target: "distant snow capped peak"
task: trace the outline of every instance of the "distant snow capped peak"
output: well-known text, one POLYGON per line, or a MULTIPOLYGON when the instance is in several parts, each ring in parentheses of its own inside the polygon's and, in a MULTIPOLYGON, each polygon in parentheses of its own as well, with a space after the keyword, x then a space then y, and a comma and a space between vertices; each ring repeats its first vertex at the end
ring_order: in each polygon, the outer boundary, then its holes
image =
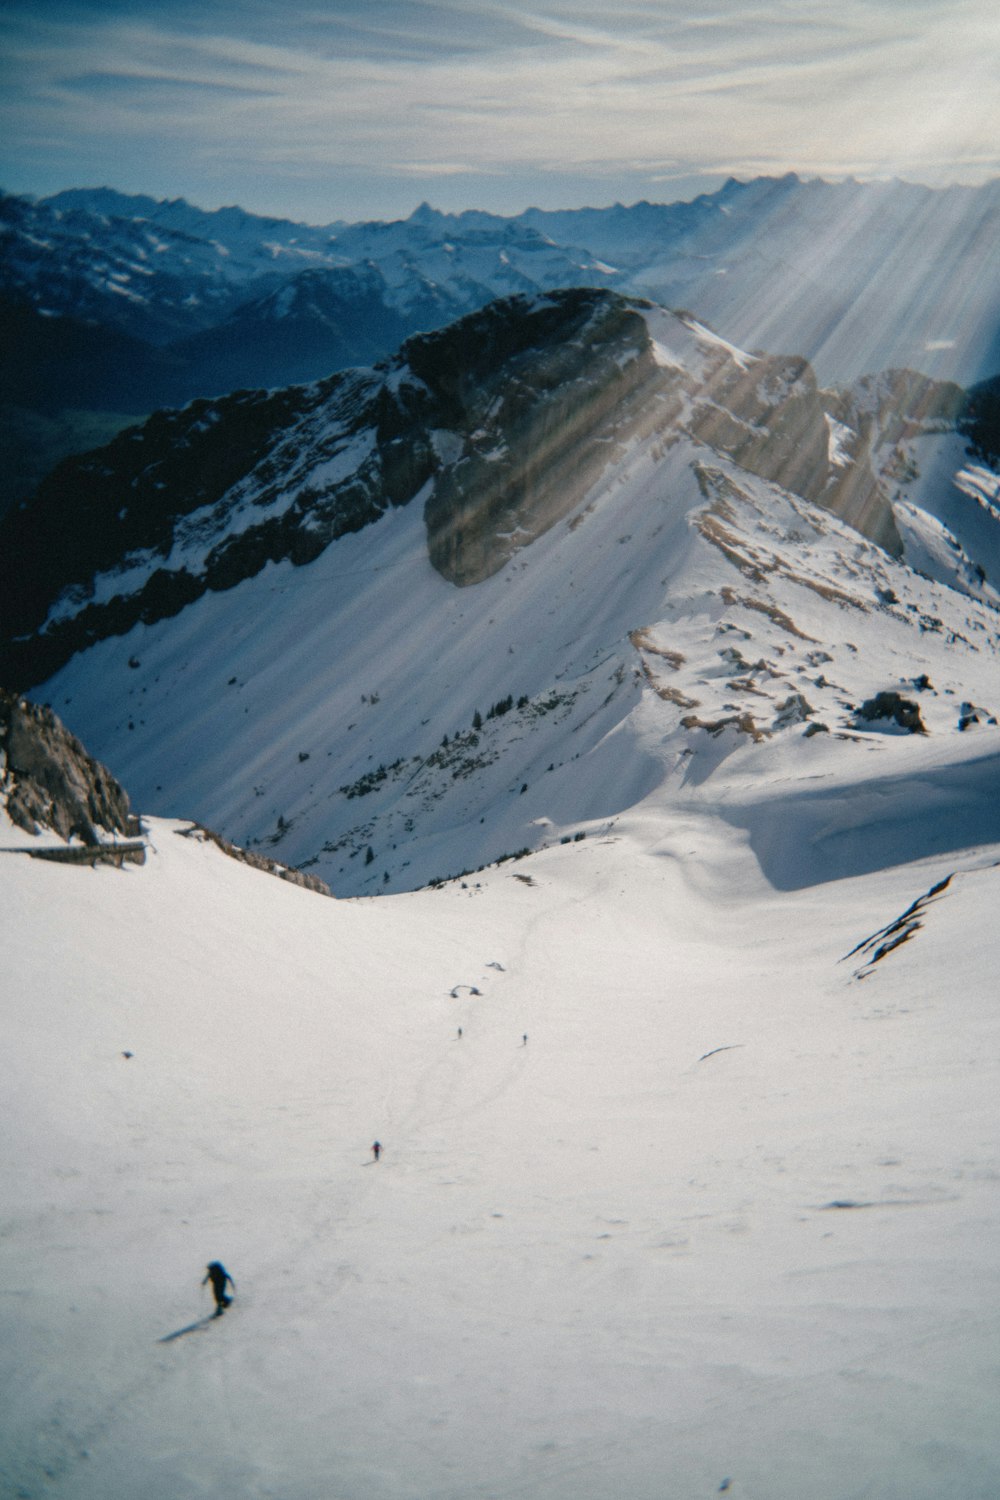
POLYGON ((66 405, 141 412, 238 387, 274 386, 387 356, 404 335, 441 326, 499 296, 571 286, 604 285, 669 306, 684 307, 736 348, 796 351, 809 359, 825 386, 891 366, 970 384, 1000 369, 996 312, 1000 273, 984 253, 1000 190, 996 183, 977 189, 933 190, 899 182, 830 184, 787 176, 730 182, 689 202, 550 211, 531 209, 509 218, 474 210, 447 215, 424 202, 405 220, 318 227, 250 214, 235 206, 206 212, 186 202, 78 188, 40 201, 0 197, 0 290, 22 309, 44 309, 90 328, 91 360, 74 360, 68 323, 63 356, 51 330, 6 359, 12 399, 27 407, 59 400, 45 388, 55 365, 56 385, 71 383, 66 405), (307 338, 298 362, 267 338, 246 338, 238 354, 226 326, 234 317, 248 330, 252 307, 305 269, 331 269, 373 262, 384 280, 383 308, 344 318, 336 338, 307 338), (202 345, 186 342, 217 331, 226 357, 201 359, 202 345), (140 341, 127 357, 97 347, 110 335, 140 341))
POLYGON ((406 222, 412 225, 423 226, 436 226, 444 222, 451 217, 432 207, 427 201, 423 201, 411 214, 406 222))

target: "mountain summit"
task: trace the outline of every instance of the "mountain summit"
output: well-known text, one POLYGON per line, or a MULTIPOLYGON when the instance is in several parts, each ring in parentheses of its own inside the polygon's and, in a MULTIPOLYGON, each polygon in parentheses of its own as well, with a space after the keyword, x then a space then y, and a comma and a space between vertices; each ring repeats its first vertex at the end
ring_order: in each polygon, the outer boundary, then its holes
POLYGON ((933 190, 911 184, 805 181, 791 175, 728 183, 689 202, 551 211, 531 209, 509 219, 474 209, 446 215, 423 203, 407 220, 316 226, 249 214, 235 206, 208 212, 186 203, 79 188, 38 201, 0 193, 0 317, 9 337, 0 347, 0 438, 9 450, 5 502, 21 499, 60 456, 89 445, 74 433, 93 430, 95 412, 110 432, 133 416, 242 388, 273 388, 388 358, 406 336, 440 328, 500 297, 595 285, 689 309, 742 349, 796 352, 809 360, 821 385, 849 383, 887 368, 908 368, 969 387, 1000 371, 1000 286, 994 252, 1000 215, 999 185, 933 190))

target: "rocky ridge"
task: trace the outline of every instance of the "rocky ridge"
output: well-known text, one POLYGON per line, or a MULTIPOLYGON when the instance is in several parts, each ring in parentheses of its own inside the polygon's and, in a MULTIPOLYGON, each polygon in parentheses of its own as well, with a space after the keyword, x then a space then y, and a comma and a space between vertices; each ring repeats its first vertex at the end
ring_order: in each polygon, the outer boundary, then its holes
MULTIPOLYGON (((734 806, 775 858, 749 788, 779 764, 809 782, 861 753, 908 765, 907 744, 967 761, 995 730, 1000 513, 996 473, 971 458, 947 411, 954 390, 893 373, 845 392, 823 392, 802 360, 746 355, 686 316, 604 292, 584 291, 508 301, 407 346, 391 364, 282 394, 284 418, 272 446, 256 438, 251 472, 225 486, 222 462, 244 462, 226 411, 203 406, 190 439, 136 459, 137 535, 155 543, 55 598, 38 638, 12 643, 22 652, 69 648, 82 618, 94 632, 39 689, 107 763, 117 766, 149 814, 194 818, 243 847, 320 876, 341 895, 405 890, 564 838, 593 834, 648 795, 734 806), (136 617, 152 576, 184 573, 195 597, 181 608, 136 617), (872 500, 865 518, 879 543, 827 507, 839 492, 872 500), (222 475, 214 496, 196 490, 213 465, 199 462, 200 443, 222 475), (153 526, 172 495, 180 502, 160 533, 153 526), (186 482, 168 490, 169 464, 183 464, 186 482), (207 585, 230 559, 232 587, 207 585), (132 612, 123 634, 96 630, 132 612)), ((95 460, 110 534, 132 523, 119 478, 95 460)), ((263 395, 248 398, 249 427, 269 413, 263 395)), ((186 438, 191 412, 170 415, 174 438, 186 438)), ((774 878, 799 878, 784 862, 774 878)))
POLYGON ((577 286, 601 286, 692 310, 745 349, 797 352, 810 360, 822 385, 846 383, 890 365, 969 385, 993 377, 1000 365, 995 243, 1000 213, 999 185, 933 190, 910 184, 806 181, 792 175, 736 182, 688 202, 552 212, 531 210, 510 219, 475 210, 445 215, 424 204, 405 221, 310 226, 225 208, 208 213, 189 204, 99 190, 73 190, 38 201, 0 193, 0 317, 8 336, 0 355, 0 435, 10 454, 0 509, 16 502, 67 452, 82 450, 62 435, 102 412, 114 432, 132 415, 246 388, 277 387, 388 358, 406 336, 439 328, 499 297, 577 286))
POLYGON ((874 451, 892 437, 953 425, 962 394, 955 388, 904 372, 883 382, 877 403, 866 386, 854 394, 821 392, 809 364, 800 358, 743 355, 693 320, 604 290, 578 289, 500 301, 440 331, 410 339, 391 362, 278 392, 246 392, 156 415, 94 453, 66 461, 0 525, 5 571, 0 608, 0 677, 18 690, 45 680, 74 653, 108 636, 175 615, 206 592, 229 589, 273 562, 311 563, 336 539, 370 524, 390 508, 423 501, 430 561, 449 582, 467 586, 488 577, 572 510, 628 442, 653 436, 667 446, 684 434, 752 472, 841 515, 860 532, 897 555, 902 544, 874 451))

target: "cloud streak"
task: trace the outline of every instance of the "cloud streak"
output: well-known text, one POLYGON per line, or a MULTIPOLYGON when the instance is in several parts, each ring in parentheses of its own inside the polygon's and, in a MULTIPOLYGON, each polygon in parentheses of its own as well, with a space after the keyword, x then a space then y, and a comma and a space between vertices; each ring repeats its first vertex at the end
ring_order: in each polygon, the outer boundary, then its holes
POLYGON ((708 15, 693 16, 688 5, 632 0, 613 12, 583 0, 482 6, 457 0, 388 0, 375 9, 348 1, 332 12, 305 4, 160 3, 51 4, 41 18, 28 0, 11 0, 0 16, 5 65, 0 169, 9 186, 46 190, 79 178, 215 200, 228 171, 232 187, 222 196, 247 202, 251 182, 257 206, 287 211, 296 192, 308 217, 310 194, 365 180, 392 212, 420 179, 467 193, 478 175, 488 191, 482 205, 512 211, 523 203, 498 203, 504 185, 536 183, 535 201, 572 201, 572 183, 607 181, 609 197, 623 184, 653 188, 665 170, 679 178, 767 169, 977 181, 1000 172, 1000 86, 995 75, 1000 29, 993 0, 952 0, 946 9, 912 0, 751 5, 719 0, 708 15))

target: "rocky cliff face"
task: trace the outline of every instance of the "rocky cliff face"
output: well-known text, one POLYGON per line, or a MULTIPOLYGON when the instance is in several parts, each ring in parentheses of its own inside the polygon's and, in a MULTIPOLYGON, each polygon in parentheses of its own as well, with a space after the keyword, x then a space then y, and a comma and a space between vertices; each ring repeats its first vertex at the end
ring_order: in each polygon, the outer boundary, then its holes
POLYGON ((411 339, 390 365, 339 374, 315 385, 278 392, 248 392, 155 415, 99 452, 64 462, 33 497, 4 518, 1 542, 6 566, 0 598, 0 678, 18 688, 42 681, 78 650, 106 636, 176 614, 205 591, 230 588, 275 560, 309 563, 334 540, 377 519, 388 507, 408 504, 433 479, 436 491, 427 513, 432 560, 455 582, 471 582, 502 565, 510 550, 496 545, 504 527, 525 524, 522 545, 575 503, 585 475, 597 476, 604 443, 652 373, 644 324, 623 300, 601 291, 571 291, 534 299, 515 297, 462 320, 442 333, 411 339))
POLYGON ((642 315, 618 298, 581 291, 529 310, 512 326, 498 306, 472 330, 461 325, 421 344, 410 356, 411 365, 446 404, 450 427, 462 444, 454 462, 441 472, 425 505, 429 558, 442 575, 458 585, 474 584, 498 571, 513 555, 574 509, 605 467, 615 445, 623 443, 649 419, 648 406, 664 384, 642 315))
POLYGON ((390 363, 278 392, 245 392, 154 416, 95 453, 67 461, 0 525, 0 679, 18 690, 45 680, 76 652, 100 639, 175 615, 207 591, 229 589, 275 561, 309 564, 339 537, 377 520, 387 509, 423 500, 430 562, 450 581, 463 587, 484 580, 578 505, 622 447, 638 436, 658 435, 667 446, 685 435, 807 500, 825 505, 890 553, 901 550, 889 496, 873 462, 874 448, 930 422, 953 422, 961 392, 903 372, 840 394, 822 391, 802 358, 741 354, 685 316, 601 290, 585 288, 499 301, 436 333, 414 337, 390 363))
POLYGON ((30 833, 50 831, 65 839, 78 838, 91 845, 110 835, 133 836, 138 833, 138 820, 131 815, 128 796, 107 769, 92 757, 49 708, 33 704, 0 690, 0 791, 4 796, 8 814, 15 825, 30 833))
POLYGON ((901 551, 901 543, 886 492, 878 485, 867 448, 845 464, 832 461, 829 409, 835 398, 819 390, 811 367, 801 358, 762 355, 745 366, 724 363, 698 394, 690 430, 711 447, 732 457, 740 466, 838 514, 863 534, 894 555, 901 551))

